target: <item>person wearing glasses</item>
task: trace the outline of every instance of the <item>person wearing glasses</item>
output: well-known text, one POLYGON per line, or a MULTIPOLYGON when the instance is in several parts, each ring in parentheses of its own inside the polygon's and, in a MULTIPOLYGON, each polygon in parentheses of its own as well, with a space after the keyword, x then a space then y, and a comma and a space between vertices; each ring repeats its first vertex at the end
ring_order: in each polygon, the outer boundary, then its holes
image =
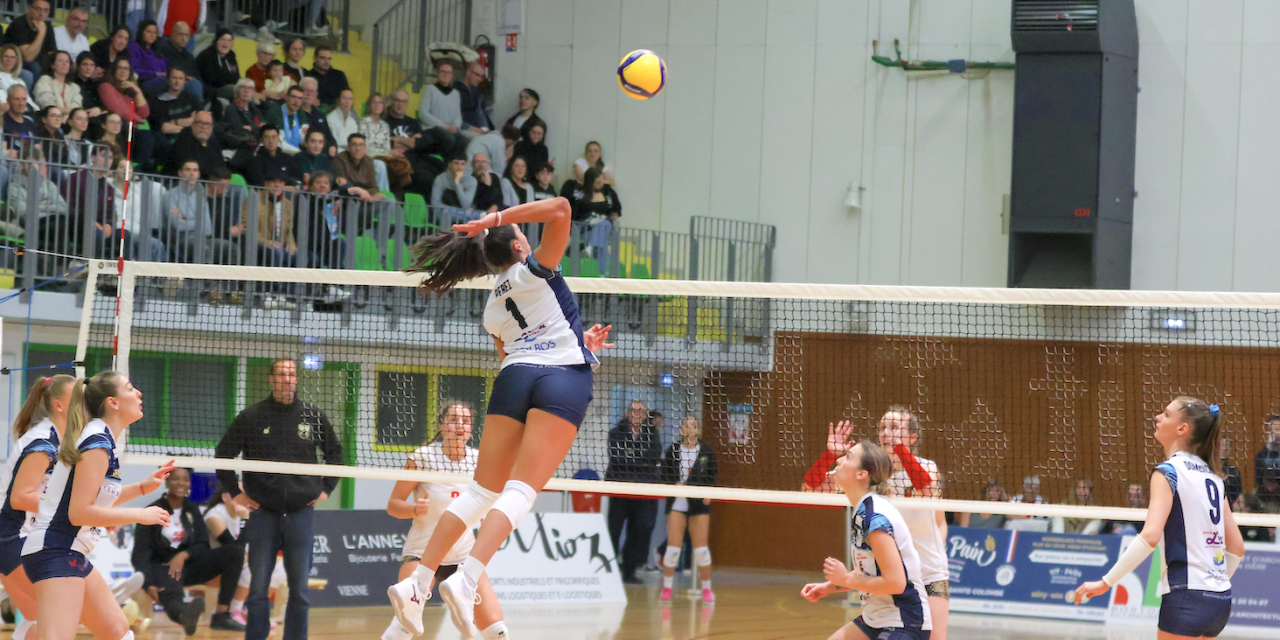
POLYGON ((52 25, 48 19, 51 9, 50 0, 29 0, 25 15, 13 18, 5 34, 5 41, 19 47, 23 60, 23 68, 30 72, 33 79, 39 76, 44 62, 57 50, 52 25))
POLYGON ((90 51, 90 44, 85 34, 89 17, 88 11, 82 7, 75 7, 68 12, 64 25, 53 29, 56 49, 68 52, 73 60, 81 53, 90 51))

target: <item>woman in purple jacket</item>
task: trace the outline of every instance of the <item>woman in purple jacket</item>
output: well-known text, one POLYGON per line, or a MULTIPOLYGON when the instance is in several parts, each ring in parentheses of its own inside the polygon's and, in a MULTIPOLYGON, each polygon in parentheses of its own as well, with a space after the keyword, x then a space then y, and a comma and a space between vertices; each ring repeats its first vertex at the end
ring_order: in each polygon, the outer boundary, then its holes
POLYGON ((156 22, 152 20, 144 20, 140 25, 135 41, 129 44, 129 59, 139 84, 145 87, 155 86, 165 81, 168 69, 166 59, 155 50, 155 45, 159 37, 159 30, 156 22))

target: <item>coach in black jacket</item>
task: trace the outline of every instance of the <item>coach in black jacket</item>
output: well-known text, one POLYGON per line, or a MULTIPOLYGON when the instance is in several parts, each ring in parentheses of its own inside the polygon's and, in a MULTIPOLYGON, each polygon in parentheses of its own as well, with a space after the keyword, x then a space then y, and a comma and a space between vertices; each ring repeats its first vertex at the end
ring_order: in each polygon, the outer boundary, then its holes
MULTIPOLYGON (((605 477, 605 481, 652 483, 658 482, 658 465, 662 452, 660 434, 647 420, 648 416, 644 403, 637 400, 630 403, 628 413, 608 435, 609 463, 605 477)), ((642 584, 634 572, 645 563, 650 547, 650 541, 657 514, 657 503, 654 498, 611 496, 607 520, 616 555, 621 558, 620 567, 624 584, 642 584), (627 534, 626 546, 619 550, 619 542, 625 525, 627 534)))
POLYGON ((140 525, 136 526, 132 565, 145 579, 144 586, 150 595, 161 604, 170 619, 183 625, 186 635, 192 635, 205 608, 204 599, 196 598, 189 603, 184 603, 183 587, 203 584, 220 577, 218 606, 209 626, 216 630, 243 631, 245 627, 231 618, 229 609, 243 565, 244 550, 236 544, 211 550, 208 531, 198 505, 188 498, 191 484, 189 469, 173 470, 166 480, 167 493, 150 505, 163 508, 175 515, 169 527, 158 525, 140 525))
MULTIPOLYGON (((314 504, 326 499, 337 485, 337 478, 326 477, 248 472, 243 473, 243 493, 234 472, 221 470, 217 472, 220 485, 231 494, 237 503, 253 511, 239 539, 248 544, 251 584, 247 606, 248 622, 245 640, 265 640, 270 632, 268 587, 278 551, 283 551, 290 599, 286 612, 283 640, 305 640, 308 636, 309 599, 307 582, 312 563, 314 504)), ((344 464, 341 444, 322 410, 296 398, 297 362, 291 359, 280 359, 272 362, 268 378, 272 388, 271 396, 247 408, 238 415, 215 450, 215 457, 265 461, 316 464, 318 450, 327 464, 344 464)))

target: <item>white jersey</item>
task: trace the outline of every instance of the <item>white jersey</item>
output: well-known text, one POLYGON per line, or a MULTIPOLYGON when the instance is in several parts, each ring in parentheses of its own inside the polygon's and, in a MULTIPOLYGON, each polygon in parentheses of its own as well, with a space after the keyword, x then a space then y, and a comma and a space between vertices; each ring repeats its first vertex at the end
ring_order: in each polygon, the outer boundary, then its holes
MULTIPOLYGON (((942 528, 937 521, 937 512, 929 509, 903 509, 899 511, 911 534, 920 562, 923 582, 927 585, 935 582, 949 580, 948 558, 942 528)), ((893 497, 907 497, 911 495, 912 484, 908 474, 904 469, 893 473, 888 481, 891 488, 893 497)), ((919 462, 936 482, 938 476, 936 462, 917 457, 919 462)))
POLYGON ((487 332, 501 340, 506 354, 502 367, 513 364, 566 365, 594 364, 598 360, 585 346, 577 301, 565 282, 558 266, 553 270, 538 265, 532 255, 523 262, 517 262, 498 276, 496 285, 489 295, 484 315, 484 326, 487 332))
POLYGON ((3 506, 0 510, 0 538, 28 535, 36 520, 36 513, 20 511, 13 507, 11 502, 12 482, 26 456, 37 453, 47 457, 48 463, 45 475, 38 492, 43 493, 55 463, 60 442, 58 434, 52 422, 46 418, 31 427, 13 446, 0 479, 0 495, 4 496, 3 506))
MULTIPOLYGON (((96 544, 102 532, 103 528, 72 525, 69 519, 68 506, 74 480, 75 468, 60 460, 54 470, 40 502, 37 518, 22 550, 23 556, 33 554, 44 549, 69 549, 88 556, 96 544)), ((112 507, 121 494, 122 488, 116 442, 106 423, 99 419, 93 419, 84 428, 77 442, 77 448, 82 454, 95 449, 104 449, 109 457, 108 468, 95 500, 95 505, 106 508, 112 507)))
POLYGON ((1159 595, 1185 589, 1216 592, 1229 590, 1231 585, 1226 572, 1225 533, 1222 516, 1225 497, 1222 481, 1201 458, 1188 452, 1178 452, 1154 469, 1165 476, 1174 491, 1173 504, 1162 535, 1163 563, 1159 595))
MULTIPOLYGON (((403 549, 403 555, 421 557, 436 526, 448 506, 466 490, 468 483, 462 482, 457 484, 425 482, 416 486, 410 499, 415 501, 424 497, 429 500, 428 514, 424 516, 415 517, 403 549)), ((417 468, 430 471, 472 474, 476 470, 478 459, 478 450, 467 447, 463 459, 456 461, 450 459, 445 453, 442 444, 438 442, 421 447, 408 455, 417 468)), ((467 529, 446 555, 442 563, 447 565, 460 563, 468 556, 475 541, 473 532, 467 529)))
POLYGON ((893 538, 898 549, 908 582, 902 593, 891 595, 860 594, 862 618, 867 625, 877 629, 896 628, 932 630, 930 610, 927 606, 919 559, 908 526, 897 509, 885 497, 869 492, 859 500, 853 517, 851 547, 854 554, 854 573, 872 578, 880 575, 879 567, 867 539, 875 531, 885 532, 893 538))
MULTIPOLYGON (((204 514, 205 521, 212 517, 216 517, 221 520, 226 524, 227 530, 233 537, 238 539, 242 528, 242 519, 237 516, 233 516, 228 510, 224 502, 219 502, 214 506, 207 509, 204 514)), ((216 538, 212 538, 210 542, 216 542, 216 538)))

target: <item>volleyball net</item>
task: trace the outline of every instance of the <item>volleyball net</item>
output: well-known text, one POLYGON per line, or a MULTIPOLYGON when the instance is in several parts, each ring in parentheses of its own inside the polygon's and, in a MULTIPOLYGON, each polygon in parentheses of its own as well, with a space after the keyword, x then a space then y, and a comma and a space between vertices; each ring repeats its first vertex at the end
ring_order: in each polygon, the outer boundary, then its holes
MULTIPOLYGON (((1280 469, 1255 464, 1255 454, 1270 445, 1269 415, 1280 414, 1280 295, 1258 294, 848 286, 571 278, 585 325, 610 324, 615 347, 602 353, 592 403, 572 449, 547 489, 806 505, 848 505, 844 496, 800 491, 829 448, 830 426, 849 421, 849 440, 876 439, 880 416, 893 405, 907 406, 921 424, 915 455, 937 462, 937 498, 912 498, 907 506, 955 511, 1136 520, 1128 485, 1144 485, 1164 453, 1153 437, 1152 417, 1179 394, 1220 405, 1229 463, 1240 472, 1238 511, 1264 512, 1280 502, 1280 469), (656 429, 662 452, 680 439, 680 426, 694 417, 719 467, 714 487, 664 485, 650 466, 622 464, 637 458, 631 424, 656 429)), ((491 280, 470 281, 442 297, 418 295, 418 277, 394 272, 297 269, 127 262, 120 277, 115 262, 92 261, 89 271, 77 356, 89 373, 110 368, 115 345, 118 365, 144 393, 145 417, 129 430, 126 464, 156 464, 175 456, 185 466, 376 479, 460 480, 455 475, 403 470, 407 453, 435 439, 445 406, 460 401, 474 407, 473 445, 484 431, 484 411, 500 365, 481 319, 491 280), (297 361, 297 396, 326 417, 342 447, 343 465, 296 465, 213 458, 214 449, 239 411, 271 396, 270 363, 282 357, 297 361)), ((1241 523, 1280 526, 1280 516, 1242 512, 1241 523)))

